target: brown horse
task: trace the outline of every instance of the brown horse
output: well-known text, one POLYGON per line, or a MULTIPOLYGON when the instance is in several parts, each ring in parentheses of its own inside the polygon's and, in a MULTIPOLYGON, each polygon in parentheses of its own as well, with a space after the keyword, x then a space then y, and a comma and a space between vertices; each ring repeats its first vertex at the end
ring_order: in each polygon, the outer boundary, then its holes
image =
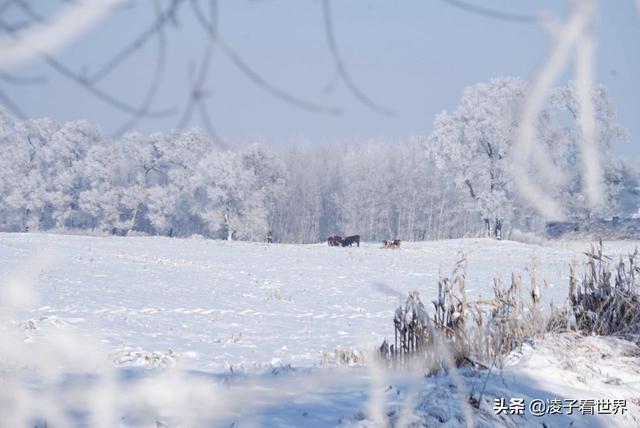
POLYGON ((333 236, 328 237, 327 241, 329 246, 339 246, 342 244, 343 240, 343 239, 341 236, 337 235, 333 236))

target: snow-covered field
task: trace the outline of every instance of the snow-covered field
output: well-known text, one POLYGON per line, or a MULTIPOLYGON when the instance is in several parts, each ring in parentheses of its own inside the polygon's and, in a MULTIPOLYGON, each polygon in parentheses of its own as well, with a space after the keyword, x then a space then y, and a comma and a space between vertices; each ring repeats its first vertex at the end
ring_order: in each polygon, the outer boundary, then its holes
MULTIPOLYGON (((322 426, 344 424, 365 424, 390 414, 394 421, 403 413, 405 399, 415 388, 416 413, 406 419, 458 427, 463 409, 445 376, 437 376, 414 387, 415 378, 382 373, 367 362, 368 353, 393 334, 392 313, 408 291, 418 290, 425 304, 436 295, 439 275, 448 275, 462 252, 467 260, 467 288, 470 296, 490 295, 494 276, 508 280, 513 270, 528 278, 527 268, 535 265, 537 280, 549 283, 542 290, 543 305, 565 302, 570 262, 583 262, 588 242, 557 242, 543 246, 505 241, 471 239, 403 244, 400 250, 383 250, 378 243, 365 243, 359 248, 330 248, 326 244, 308 245, 265 244, 194 239, 187 240, 151 237, 94 237, 45 234, 0 234, 0 273, 4 280, 21 267, 28 266, 35 254, 52 254, 54 262, 34 281, 38 301, 12 315, 13 326, 19 325, 26 343, 37 343, 56 330, 72 331, 74 336, 97 341, 110 363, 135 377, 164 372, 194 373, 229 393, 229 413, 220 413, 220 425, 322 426), (335 366, 336 349, 365 357, 365 364, 348 368, 335 366), (277 378, 279 393, 255 398, 256 390, 269 391, 265 385, 277 378)), ((487 381, 487 397, 591 399, 627 398, 627 416, 580 416, 577 426, 639 426, 640 352, 635 346, 617 339, 562 336, 526 346, 503 373, 494 372, 487 381)), ((489 402, 477 417, 476 424, 518 426, 526 423, 536 426, 565 426, 577 416, 517 416, 495 417, 489 402)), ((631 252, 639 242, 605 242, 605 252, 612 256, 631 252)), ((121 419, 123 425, 155 426, 161 417, 151 420, 121 419)), ((470 390, 481 381, 472 373, 461 372, 465 384, 470 390)))

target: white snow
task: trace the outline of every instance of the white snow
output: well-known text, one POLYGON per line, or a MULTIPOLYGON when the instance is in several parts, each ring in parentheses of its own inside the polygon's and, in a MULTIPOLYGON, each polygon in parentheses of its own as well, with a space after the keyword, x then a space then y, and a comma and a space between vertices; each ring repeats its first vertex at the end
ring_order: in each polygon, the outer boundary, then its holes
MULTIPOLYGON (((436 296, 438 276, 447 275, 462 252, 467 260, 466 286, 470 296, 490 295, 494 275, 508 280, 512 271, 521 272, 528 284, 526 269, 534 264, 543 306, 565 302, 570 261, 583 261, 587 242, 568 242, 539 245, 479 239, 403 243, 400 250, 382 249, 379 243, 365 243, 359 248, 330 248, 326 244, 294 245, 141 237, 94 237, 45 234, 0 234, 0 272, 3 282, 35 253, 52 253, 57 261, 34 282, 39 302, 15 315, 12 321, 32 343, 59 329, 100 341, 111 364, 123 370, 151 369, 198 373, 231 395, 254 397, 242 406, 229 405, 221 420, 229 423, 240 420, 279 426, 313 426, 367 424, 374 420, 366 404, 381 394, 393 421, 400 414, 413 380, 398 374, 376 374, 368 355, 383 339, 393 337, 393 312, 409 291, 417 290, 426 306, 436 296), (278 394, 265 394, 260 385, 276 378, 278 394), (345 368, 339 362, 356 367, 345 368)), ((623 426, 637 423, 640 383, 638 352, 636 346, 616 338, 579 338, 564 335, 528 345, 501 374, 495 370, 490 374, 478 423, 539 426, 544 419, 511 416, 500 419, 491 412, 493 397, 628 399, 627 417, 582 416, 581 425, 623 426)), ((459 426, 461 411, 458 396, 443 375, 421 383, 412 418, 425 421, 447 419, 450 426, 459 426), (429 403, 435 393, 445 410, 435 420, 429 403)), ((636 241, 605 242, 605 252, 614 257, 634 250, 636 241)), ((479 382, 476 374, 461 372, 468 390, 479 382)), ((124 420, 125 426, 138 423, 124 420)))

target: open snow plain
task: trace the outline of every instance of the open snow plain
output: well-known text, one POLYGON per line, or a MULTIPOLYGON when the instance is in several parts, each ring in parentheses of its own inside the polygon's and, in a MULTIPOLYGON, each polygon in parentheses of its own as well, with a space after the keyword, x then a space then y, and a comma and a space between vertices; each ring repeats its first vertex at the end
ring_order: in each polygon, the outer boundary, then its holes
MULTIPOLYGON (((175 366, 184 371, 203 374, 211 383, 224 384, 230 392, 237 377, 283 375, 291 384, 278 387, 293 395, 260 404, 261 412, 253 412, 250 402, 228 405, 235 410, 220 419, 221 424, 289 426, 366 425, 402 409, 401 403, 412 387, 410 381, 399 380, 394 385, 382 375, 371 377, 368 369, 350 368, 348 386, 343 371, 334 368, 336 349, 365 356, 385 338, 393 338, 393 312, 409 291, 418 290, 426 306, 436 296, 438 277, 449 274, 462 253, 466 259, 466 285, 469 296, 490 296, 494 276, 508 281, 512 272, 521 273, 528 285, 528 268, 535 266, 537 281, 549 284, 541 289, 543 305, 566 301, 569 265, 574 260, 582 263, 589 243, 578 242, 538 245, 479 239, 403 243, 400 250, 381 249, 379 243, 365 243, 359 248, 330 248, 326 244, 292 245, 149 237, 95 237, 46 234, 0 234, 0 272, 5 281, 15 271, 30 264, 34 254, 51 253, 55 261, 33 282, 37 300, 13 315, 13 323, 22 327, 25 342, 36 342, 53 330, 72 330, 76 336, 99 340, 111 365, 125 369, 163 371, 175 366), (323 370, 327 375, 320 384, 304 377, 323 370), (378 418, 370 403, 386 403, 378 418), (325 402, 317 394, 332 390, 325 402)), ((521 395, 536 398, 536 392, 579 399, 640 396, 640 369, 634 353, 614 339, 596 339, 577 345, 563 345, 581 338, 564 338, 523 351, 519 369, 513 372, 511 396, 521 395), (577 370, 580 359, 570 351, 587 347, 582 355, 588 369, 609 354, 607 373, 598 368, 601 389, 587 381, 566 392, 571 380, 557 380, 577 370), (572 365, 549 372, 550 389, 545 389, 543 370, 558 362, 564 348, 572 365), (515 377, 522 373, 542 376, 540 390, 532 389, 531 382, 515 377), (604 382, 616 373, 624 378, 629 370, 634 374, 615 390, 617 382, 604 382)), ((448 388, 433 397, 446 409, 436 416, 429 413, 423 400, 439 388, 437 383, 419 386, 415 405, 423 411, 404 418, 419 424, 433 419, 439 425, 457 426, 463 422, 459 415, 465 413, 448 388)), ((475 423, 541 426, 542 418, 496 419, 489 412, 475 423)), ((632 252, 638 242, 605 242, 605 252, 611 256, 632 252)), ((580 423, 592 426, 629 425, 628 416, 609 420, 591 416, 580 423)), ((163 426, 162 414, 147 420, 118 418, 124 426, 163 426)), ((508 386, 503 377, 488 380, 488 396, 495 395, 508 386)), ((164 415, 167 425, 180 422, 172 415, 164 415)), ((555 421, 564 426, 573 420, 556 417, 555 421)))

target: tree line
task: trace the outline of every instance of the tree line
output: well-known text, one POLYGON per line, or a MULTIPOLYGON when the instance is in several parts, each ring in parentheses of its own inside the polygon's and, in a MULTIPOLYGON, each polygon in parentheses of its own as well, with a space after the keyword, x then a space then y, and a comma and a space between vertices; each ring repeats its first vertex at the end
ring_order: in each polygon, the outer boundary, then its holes
MULTIPOLYGON (((545 220, 520 198, 513 182, 512 141, 518 122, 518 110, 526 95, 527 82, 516 78, 501 78, 467 87, 456 110, 436 117, 432 134, 391 141, 376 140, 321 144, 295 143, 266 145, 261 143, 220 145, 200 130, 177 130, 167 134, 130 133, 119 139, 107 139, 96 126, 84 120, 60 124, 50 119, 19 120, 0 110, 0 231, 82 230, 87 232, 125 235, 134 233, 185 237, 196 235, 219 239, 264 240, 270 230, 276 242, 304 243, 321 241, 334 234, 360 234, 364 240, 400 239, 420 240, 478 236, 500 223, 507 234, 513 228, 540 233, 545 220)), ((564 171, 565 177, 548 190, 564 205, 567 218, 580 220, 616 213, 618 196, 625 184, 625 177, 634 175, 628 166, 610 152, 613 145, 629 138, 617 120, 614 108, 604 87, 593 88, 599 148, 605 170, 606 204, 598 208, 586 205, 579 166, 580 131, 576 124, 577 101, 573 84, 555 89, 539 121, 538 134, 550 162, 564 171)))

